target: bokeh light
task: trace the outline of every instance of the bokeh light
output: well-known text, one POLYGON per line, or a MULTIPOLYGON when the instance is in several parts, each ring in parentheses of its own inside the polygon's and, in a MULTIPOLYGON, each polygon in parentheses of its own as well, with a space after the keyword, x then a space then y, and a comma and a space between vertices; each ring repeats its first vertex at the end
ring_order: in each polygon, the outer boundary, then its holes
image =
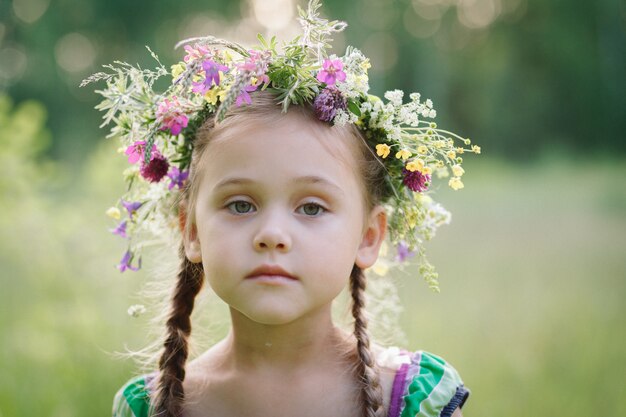
POLYGON ((26 23, 30 24, 34 23, 41 18, 48 8, 50 0, 13 0, 13 11, 16 17, 22 21, 26 23))
POLYGON ((272 31, 279 31, 287 27, 292 21, 294 17, 294 5, 292 0, 252 0, 252 8, 255 18, 265 29, 272 31))
POLYGON ((0 86, 10 84, 18 81, 26 69, 27 65, 27 57, 26 53, 22 47, 16 44, 8 45, 0 49, 0 86))
POLYGON ((59 39, 55 46, 55 57, 58 65, 64 70, 72 73, 84 71, 92 66, 96 57, 96 51, 92 42, 84 35, 80 33, 74 32, 66 35, 59 39))

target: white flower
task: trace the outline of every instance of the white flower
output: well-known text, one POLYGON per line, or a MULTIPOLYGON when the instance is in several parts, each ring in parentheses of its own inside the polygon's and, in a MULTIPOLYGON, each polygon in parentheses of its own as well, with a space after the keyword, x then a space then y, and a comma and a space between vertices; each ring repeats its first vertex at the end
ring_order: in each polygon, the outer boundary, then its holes
POLYGON ((385 92, 384 97, 391 102, 392 105, 398 107, 402 105, 402 101, 404 93, 402 90, 396 90, 390 91, 385 92))
POLYGON ((402 131, 400 127, 395 125, 388 129, 388 137, 391 139, 395 141, 399 141, 401 138, 402 131))
POLYGON ((333 120, 333 124, 340 126, 344 126, 350 119, 349 115, 343 110, 338 110, 333 120))
POLYGON ((421 94, 420 93, 414 92, 409 95, 410 99, 415 102, 419 102, 421 98, 421 94))
POLYGON ((433 107, 433 102, 429 99, 428 98, 425 102, 426 107, 431 108, 433 107))
POLYGON ((145 306, 138 304, 134 305, 131 305, 128 309, 128 314, 133 317, 137 317, 142 314, 145 313, 146 309, 145 306))

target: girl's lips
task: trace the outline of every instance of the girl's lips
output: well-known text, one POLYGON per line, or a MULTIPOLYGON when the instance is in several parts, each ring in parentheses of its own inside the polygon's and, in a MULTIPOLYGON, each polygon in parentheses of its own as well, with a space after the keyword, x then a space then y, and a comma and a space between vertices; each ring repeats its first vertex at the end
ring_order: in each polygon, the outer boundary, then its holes
POLYGON ((251 272, 246 278, 253 279, 260 279, 267 280, 280 279, 280 278, 292 280, 297 280, 297 278, 277 265, 262 265, 251 272))

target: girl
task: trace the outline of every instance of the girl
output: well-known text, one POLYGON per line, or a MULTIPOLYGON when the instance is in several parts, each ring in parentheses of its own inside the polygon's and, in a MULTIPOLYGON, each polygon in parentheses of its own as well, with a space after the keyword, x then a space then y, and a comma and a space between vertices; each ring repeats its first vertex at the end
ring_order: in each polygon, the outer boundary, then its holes
MULTIPOLYGON (((108 80, 100 109, 107 110, 106 120, 117 124, 113 131, 123 139, 131 167, 126 172, 130 190, 120 202, 128 216, 112 231, 130 240, 119 269, 139 269, 141 241, 147 231, 160 237, 177 220, 181 235, 179 270, 166 323, 166 335, 156 372, 130 379, 114 397, 114 417, 286 416, 461 416, 461 408, 469 394, 455 369, 440 357, 423 351, 413 353, 370 343, 364 309, 366 280, 364 270, 374 266, 386 236, 398 249, 398 261, 417 254, 424 277, 436 289, 436 273, 424 257, 421 242, 430 238, 438 225, 448 220, 448 213, 426 195, 433 170, 452 170, 451 188, 462 188, 459 153, 480 149, 459 147, 432 123, 420 120, 436 115, 429 100, 422 104, 417 93, 404 105, 399 90, 386 93, 387 104, 367 93, 367 58, 351 47, 343 58, 325 56, 327 34, 345 28, 345 24, 323 20, 316 14, 319 4, 312 0, 307 11, 301 11, 303 36, 283 45, 284 52, 277 52, 274 38, 254 50, 210 37, 188 41, 185 60, 172 68, 173 84, 162 94, 151 91, 155 79, 164 74, 162 64, 154 73, 121 63, 113 74, 98 73, 86 81, 108 80), (193 301, 205 283, 229 306, 231 327, 227 337, 187 363, 193 301), (354 331, 348 334, 332 323, 331 304, 347 285, 351 294, 354 331)), ((114 207, 108 213, 119 219, 121 210, 114 207)))

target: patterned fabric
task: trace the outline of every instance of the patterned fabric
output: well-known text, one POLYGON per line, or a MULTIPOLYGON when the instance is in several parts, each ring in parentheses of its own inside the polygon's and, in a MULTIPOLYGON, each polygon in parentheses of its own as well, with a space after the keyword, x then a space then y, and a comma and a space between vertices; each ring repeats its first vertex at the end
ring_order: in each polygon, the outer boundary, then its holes
POLYGON ((150 384, 154 378, 156 374, 150 374, 146 375, 141 375, 134 378, 127 382, 116 394, 114 398, 112 414, 113 417, 148 417, 150 404, 149 391, 150 384))
POLYGON ((406 359, 397 371, 393 387, 388 417, 450 417, 457 407, 462 407, 469 396, 470 392, 464 385, 458 373, 452 366, 439 356, 425 351, 418 351, 414 353, 405 352, 401 353, 406 359))
MULTIPOLYGON (((419 351, 412 353, 402 350, 395 359, 401 363, 394 380, 388 417, 450 417, 457 407, 462 407, 470 394, 456 370, 442 358, 429 352, 419 351)), ((157 374, 153 373, 136 377, 127 382, 115 395, 113 406, 113 417, 149 417, 149 401, 150 385, 157 374)))

